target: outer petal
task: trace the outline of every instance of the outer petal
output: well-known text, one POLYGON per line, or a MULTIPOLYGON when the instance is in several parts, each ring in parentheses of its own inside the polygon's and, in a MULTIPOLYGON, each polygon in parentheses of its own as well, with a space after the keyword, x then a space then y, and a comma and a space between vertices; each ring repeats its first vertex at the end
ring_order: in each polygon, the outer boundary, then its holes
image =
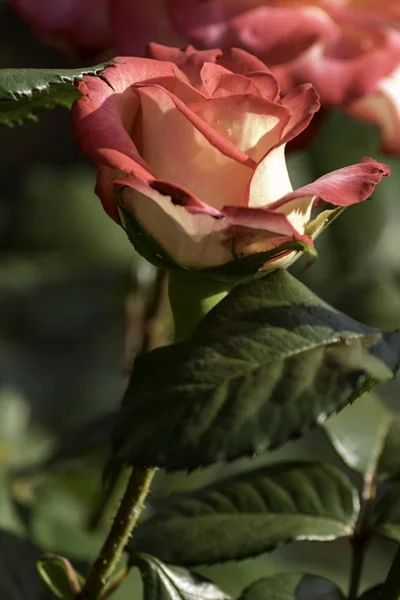
POLYGON ((292 90, 283 98, 282 105, 289 110, 291 117, 285 129, 282 142, 286 143, 290 141, 307 128, 311 120, 320 107, 319 95, 316 89, 310 84, 304 84, 292 90))
POLYGON ((282 100, 282 105, 290 114, 290 118, 283 131, 280 141, 275 143, 275 147, 267 149, 265 156, 261 158, 250 183, 247 194, 243 202, 243 206, 256 207, 267 207, 282 197, 292 192, 292 188, 285 160, 285 144, 294 138, 307 127, 313 115, 319 108, 320 104, 317 92, 310 84, 305 84, 293 90, 282 100))
POLYGON ((391 75, 380 82, 374 92, 363 97, 350 104, 346 109, 352 116, 375 124, 381 128, 383 149, 387 152, 400 153, 400 66, 391 75))
MULTIPOLYGON (((132 211, 141 224, 164 249, 173 260, 184 267, 199 269, 220 266, 233 260, 238 255, 242 256, 271 249, 287 241, 296 239, 313 247, 313 242, 306 236, 299 234, 284 215, 270 211, 243 209, 236 207, 226 207, 222 213, 210 214, 209 210, 188 192, 173 186, 155 180, 150 187, 131 176, 117 182, 125 186, 122 190, 122 199, 126 208, 132 211)), ((285 252, 282 256, 264 268, 273 268, 290 264, 295 257, 296 252, 285 252)))
POLYGON ((383 176, 389 175, 390 171, 388 167, 370 158, 364 158, 360 163, 334 171, 321 177, 312 183, 296 190, 270 205, 269 208, 273 210, 281 208, 295 199, 305 197, 315 197, 315 206, 328 203, 338 206, 348 206, 357 203, 366 199, 372 194, 376 185, 382 180, 383 176))
POLYGON ((148 186, 143 186, 140 181, 135 182, 131 179, 129 183, 137 188, 124 187, 122 191, 122 198, 125 206, 134 213, 144 227, 175 261, 182 266, 200 269, 223 264, 233 259, 230 246, 226 242, 228 235, 229 225, 226 219, 217 218, 206 213, 194 213, 188 210, 183 206, 172 202, 171 196, 162 193, 148 186))
MULTIPOLYGON (((301 242, 310 248, 314 248, 313 241, 307 235, 303 235, 304 226, 300 232, 285 214, 263 209, 253 209, 241 207, 225 207, 223 212, 230 222, 235 224, 236 234, 233 240, 233 246, 236 254, 241 257, 271 250, 289 241, 295 240, 301 242)), ((274 269, 279 267, 286 268, 300 255, 295 251, 285 251, 263 265, 263 271, 274 269)), ((312 209, 309 202, 303 217, 307 218, 312 209)))
POLYGON ((119 216, 116 202, 114 181, 118 174, 118 170, 102 165, 100 165, 97 170, 96 193, 99 197, 106 212, 116 223, 120 224, 120 218, 119 216))
POLYGON ((22 18, 27 21, 37 34, 56 45, 70 50, 84 57, 90 58, 112 46, 112 38, 109 25, 108 8, 108 0, 65 0, 61 2, 53 0, 10 0, 11 4, 22 18))
POLYGON ((139 154, 128 132, 132 131, 139 106, 139 99, 129 87, 122 95, 115 94, 108 84, 99 78, 87 78, 79 85, 79 89, 84 95, 75 102, 72 108, 72 128, 81 151, 97 163, 116 169, 120 169, 126 172, 137 171, 138 176, 146 177, 150 174, 150 170, 139 154))
POLYGON ((244 198, 242 205, 253 208, 266 207, 272 204, 279 199, 292 191, 292 188, 286 164, 285 155, 285 144, 281 144, 267 153, 267 155, 261 160, 256 169, 251 180, 246 196, 244 198))
POLYGON ((165 0, 147 0, 138 2, 134 0, 111 0, 110 21, 117 48, 120 53, 127 56, 137 55, 141 56, 145 54, 148 45, 151 41, 180 47, 185 43, 185 38, 179 34, 169 16, 166 5, 165 0))
POLYGON ((227 206, 222 211, 223 215, 227 217, 232 224, 243 226, 247 228, 259 230, 264 230, 272 234, 277 234, 284 237, 304 242, 308 245, 313 246, 312 240, 307 236, 303 235, 290 221, 285 214, 273 210, 241 207, 231 207, 227 206))
POLYGON ((151 170, 139 153, 131 137, 134 128, 137 111, 140 103, 136 93, 132 89, 132 84, 138 81, 155 80, 171 81, 171 87, 176 86, 175 66, 169 63, 159 63, 151 59, 127 58, 119 58, 117 67, 112 66, 103 71, 102 78, 86 76, 78 86, 83 96, 75 101, 72 110, 72 128, 81 151, 100 166, 96 189, 108 214, 119 223, 112 186, 112 182, 118 171, 132 173, 144 180, 151 179, 151 170))
POLYGON ((76 138, 82 152, 99 164, 104 164, 112 168, 120 169, 126 172, 137 172, 137 176, 147 177, 150 171, 148 167, 139 154, 131 137, 138 107, 139 101, 131 86, 138 81, 157 81, 161 78, 170 78, 173 86, 177 80, 174 74, 174 66, 168 63, 159 63, 150 59, 130 58, 117 58, 118 66, 111 66, 104 71, 101 78, 88 76, 77 86, 84 97, 76 100, 72 108, 72 127, 76 138))
POLYGON ((145 86, 137 89, 141 99, 142 147, 141 154, 149 165, 157 178, 187 189, 206 203, 217 208, 226 204, 239 204, 252 174, 251 159, 239 162, 242 154, 233 144, 221 136, 174 96, 159 86, 145 86), (232 155, 231 148, 235 150, 232 155))

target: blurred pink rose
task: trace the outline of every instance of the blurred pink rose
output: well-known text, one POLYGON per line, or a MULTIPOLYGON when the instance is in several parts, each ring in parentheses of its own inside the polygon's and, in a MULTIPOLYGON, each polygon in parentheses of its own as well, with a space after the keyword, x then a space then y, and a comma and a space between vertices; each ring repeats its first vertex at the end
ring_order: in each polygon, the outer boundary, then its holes
POLYGON ((10 0, 11 4, 19 15, 29 24, 37 35, 46 41, 62 49, 72 51, 83 57, 91 57, 111 47, 113 42, 109 24, 108 6, 109 0, 10 0))
POLYGON ((21 18, 27 22, 37 35, 52 45, 84 58, 93 60, 102 54, 113 57, 116 48, 118 53, 130 55, 143 55, 149 42, 154 41, 171 45, 180 45, 185 43, 185 38, 178 33, 170 18, 165 0, 10 0, 10 3, 21 18))
MULTIPOLYGON (((243 48, 260 58, 273 72, 285 92, 299 84, 310 82, 318 89, 323 107, 340 106, 356 117, 373 122, 381 128, 384 150, 400 153, 400 32, 397 26, 400 16, 400 0, 144 0, 9 0, 17 11, 41 37, 91 60, 110 57, 115 53, 141 56, 145 54, 148 43, 153 41, 171 46, 184 46, 188 40, 203 50, 217 46, 226 49, 233 46, 243 48)), ((298 139, 294 147, 300 147, 312 136, 308 135, 298 139)))
POLYGON ((318 90, 323 106, 342 106, 355 116, 372 121, 381 127, 384 147, 387 151, 400 152, 400 32, 397 25, 400 15, 400 0, 206 0, 169 0, 171 15, 180 32, 199 48, 239 46, 255 54, 271 68, 284 90, 305 82, 311 82, 318 90))
MULTIPOLYGON (((243 50, 233 49, 225 53, 219 50, 197 51, 189 46, 185 51, 153 44, 150 49, 151 58, 116 58, 117 63, 104 71, 101 78, 88 76, 78 85, 83 96, 74 103, 72 111, 73 130, 81 150, 98 164, 97 192, 107 213, 118 223, 126 224, 120 208, 127 210, 146 232, 144 239, 152 237, 175 263, 186 268, 199 269, 224 265, 237 258, 273 249, 293 239, 311 246, 327 211, 312 221, 312 208, 326 203, 343 207, 367 199, 388 169, 371 158, 331 173, 293 192, 285 161, 285 145, 304 130, 319 107, 318 94, 310 84, 303 84, 281 97, 276 79, 263 63, 243 50)), ((263 265, 263 270, 285 266, 299 254, 286 252, 278 259, 274 258, 263 265)))

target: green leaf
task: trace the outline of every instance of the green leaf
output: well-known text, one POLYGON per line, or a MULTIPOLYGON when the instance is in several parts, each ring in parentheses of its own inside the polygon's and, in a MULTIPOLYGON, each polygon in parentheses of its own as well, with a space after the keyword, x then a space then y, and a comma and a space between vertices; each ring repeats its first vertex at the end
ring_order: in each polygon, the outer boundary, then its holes
POLYGON ((61 105, 70 108, 74 99, 81 95, 73 84, 77 81, 82 79, 84 75, 97 75, 112 63, 108 62, 82 69, 0 69, 0 125, 7 125, 22 124, 26 119, 35 120, 35 113, 40 110, 52 108, 57 105, 61 105))
POLYGON ((400 543, 400 483, 389 484, 389 488, 385 491, 374 507, 372 517, 372 524, 375 533, 396 541, 400 543))
POLYGON ((226 479, 189 494, 173 497, 163 505, 162 509, 138 527, 129 545, 130 549, 154 554, 164 561, 189 566, 208 564, 248 558, 271 550, 281 544, 299 540, 325 541, 351 535, 359 507, 357 494, 346 477, 332 465, 320 463, 297 462, 278 464, 226 479))
POLYGON ((334 416, 324 424, 324 428, 334 447, 345 463, 351 468, 366 476, 375 478, 379 481, 398 478, 400 474, 400 420, 386 408, 375 394, 369 393, 364 396, 362 401, 347 407, 339 414, 334 416))
POLYGON ((180 567, 170 566, 165 565, 161 561, 154 557, 143 554, 137 554, 132 557, 132 563, 140 569, 143 580, 144 596, 144 600, 229 600, 229 596, 221 590, 209 580, 199 575, 180 567))
POLYGON ((84 580, 75 570, 66 558, 59 556, 48 556, 38 562, 37 567, 42 578, 47 585, 57 597, 72 600, 81 590, 81 586, 84 580))
POLYGON ((239 600, 344 600, 344 596, 338 586, 330 580, 312 575, 299 573, 293 574, 289 573, 285 573, 264 578, 251 584, 243 593, 239 600))
POLYGON ((36 568, 36 563, 39 559, 41 554, 40 550, 32 543, 16 536, 5 531, 0 531, 0 598, 3 600, 50 600, 55 598, 46 588, 40 578, 36 568))
MULTIPOLYGON (((375 394, 371 393, 365 395, 361 401, 347 407, 339 414, 325 422, 324 428, 333 445, 340 456, 349 467, 369 477, 376 477, 381 456, 386 441, 391 428, 393 417, 375 394)), ((400 453, 397 453, 397 461, 400 468, 400 453)))
POLYGON ((137 358, 124 400, 114 438, 114 457, 119 461, 138 466, 162 466, 169 470, 200 467, 221 460, 228 460, 265 451, 302 434, 315 424, 321 423, 334 411, 342 408, 376 383, 390 379, 397 369, 399 358, 400 332, 386 333, 358 323, 324 303, 287 272, 281 270, 249 284, 236 286, 200 323, 189 339, 174 345, 158 349, 137 358))

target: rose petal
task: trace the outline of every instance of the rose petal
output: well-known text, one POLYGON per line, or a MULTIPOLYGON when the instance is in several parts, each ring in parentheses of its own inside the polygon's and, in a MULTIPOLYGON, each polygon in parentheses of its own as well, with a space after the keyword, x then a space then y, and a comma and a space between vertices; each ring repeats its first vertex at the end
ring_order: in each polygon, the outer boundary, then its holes
POLYGON ((249 186, 247 194, 243 201, 242 205, 253 208, 262 207, 267 207, 292 191, 292 188, 287 168, 285 157, 285 143, 271 150, 260 162, 255 170, 249 186))
POLYGON ((271 73, 257 71, 253 72, 246 73, 246 77, 252 80, 256 84, 258 89, 260 93, 264 98, 273 101, 277 101, 280 97, 280 90, 279 85, 274 75, 271 73))
POLYGON ((161 77, 164 81, 169 78, 175 82, 174 67, 171 63, 161 63, 150 59, 132 58, 116 58, 118 65, 109 67, 102 73, 102 77, 87 76, 78 84, 78 88, 83 95, 74 102, 72 109, 72 127, 81 151, 94 161, 127 172, 134 172, 142 178, 148 178, 150 174, 150 169, 139 153, 130 135, 133 129, 139 104, 139 100, 131 88, 132 84, 138 81, 159 81, 161 77))
POLYGON ((360 163, 337 170, 321 177, 311 184, 302 187, 288 194, 276 202, 269 206, 269 208, 275 210, 286 205, 286 204, 294 199, 307 196, 315 197, 315 206, 327 203, 339 206, 348 206, 362 201, 368 198, 372 193, 376 185, 381 181, 383 177, 390 174, 389 168, 385 165, 378 162, 371 158, 364 158, 360 163))
POLYGON ((152 58, 162 61, 168 61, 177 65, 182 72, 186 74, 192 84, 196 87, 200 88, 202 83, 200 75, 202 67, 206 62, 215 63, 217 59, 223 52, 218 49, 199 51, 190 45, 183 49, 169 47, 154 43, 150 43, 148 49, 148 55, 152 58))
POLYGON ((304 84, 291 91, 282 101, 282 106, 289 111, 290 117, 286 125, 280 140, 275 142, 276 148, 268 148, 263 158, 259 157, 259 163, 254 173, 243 205, 251 207, 265 207, 293 191, 287 169, 285 157, 285 145, 307 127, 313 115, 320 107, 318 93, 310 84, 304 84))
POLYGON ((284 107, 260 97, 247 94, 245 95, 232 95, 228 97, 207 99, 200 102, 190 103, 190 109, 222 136, 229 140, 237 147, 253 159, 256 163, 274 146, 280 142, 284 130, 290 118, 289 111, 284 107))
POLYGON ((314 114, 319 110, 320 106, 319 95, 315 88, 310 84, 303 84, 290 91, 282 100, 282 105, 289 110, 291 117, 285 129, 282 142, 287 143, 300 134, 303 130, 307 128, 314 114))
POLYGON ((103 165, 98 166, 97 174, 96 187, 95 192, 99 197, 106 212, 116 223, 120 224, 120 219, 116 203, 114 182, 116 177, 117 177, 118 171, 103 165))
POLYGON ((244 76, 235 74, 221 66, 210 63, 205 63, 201 71, 202 86, 201 91, 205 96, 212 98, 219 98, 229 96, 233 94, 238 95, 248 94, 259 95, 259 89, 255 82, 244 76))
POLYGON ((140 222, 155 240, 159 242, 171 258, 181 265, 198 269, 224 264, 233 258, 229 244, 226 244, 227 230, 229 226, 225 219, 219 219, 207 214, 194 214, 181 205, 174 204, 170 197, 148 186, 143 186, 138 182, 135 189, 125 186, 122 191, 122 199, 126 207, 133 212, 140 222))
MULTIPOLYGON (((142 114, 141 118, 143 139, 141 153, 145 160, 149 164, 157 179, 165 180, 189 190, 204 202, 216 208, 226 204, 239 204, 252 174, 252 169, 236 161, 234 156, 229 155, 231 144, 211 128, 174 96, 158 86, 147 86, 136 89, 141 101, 142 114), (204 132, 210 134, 205 137, 204 132)), ((235 153, 241 157, 241 152, 235 148, 235 153)))
POLYGON ((311 238, 298 231, 285 214, 267 209, 225 206, 222 211, 223 215, 227 217, 230 222, 236 225, 240 225, 245 227, 259 230, 263 229, 271 233, 276 234, 303 242, 313 248, 313 243, 311 238))

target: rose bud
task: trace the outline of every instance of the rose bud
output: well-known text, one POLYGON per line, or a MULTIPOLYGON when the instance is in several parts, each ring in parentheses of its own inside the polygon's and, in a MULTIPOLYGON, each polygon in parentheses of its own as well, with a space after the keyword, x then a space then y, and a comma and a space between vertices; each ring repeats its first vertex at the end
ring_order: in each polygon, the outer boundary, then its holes
POLYGON ((355 165, 332 172, 297 190, 292 189, 285 161, 285 145, 305 129, 319 106, 318 94, 311 84, 304 84, 281 96, 276 79, 263 63, 243 50, 234 49, 224 53, 218 50, 198 52, 189 46, 185 51, 154 45, 150 49, 154 58, 119 58, 99 76, 87 76, 77 85, 83 96, 75 101, 72 111, 73 130, 81 150, 98 164, 97 192, 107 213, 118 223, 124 226, 137 250, 155 264, 171 268, 195 269, 216 278, 239 279, 290 264, 305 250, 313 252, 313 240, 340 209, 368 198, 389 168, 368 158, 355 165), (313 209, 325 204, 334 206, 314 217, 313 209))

